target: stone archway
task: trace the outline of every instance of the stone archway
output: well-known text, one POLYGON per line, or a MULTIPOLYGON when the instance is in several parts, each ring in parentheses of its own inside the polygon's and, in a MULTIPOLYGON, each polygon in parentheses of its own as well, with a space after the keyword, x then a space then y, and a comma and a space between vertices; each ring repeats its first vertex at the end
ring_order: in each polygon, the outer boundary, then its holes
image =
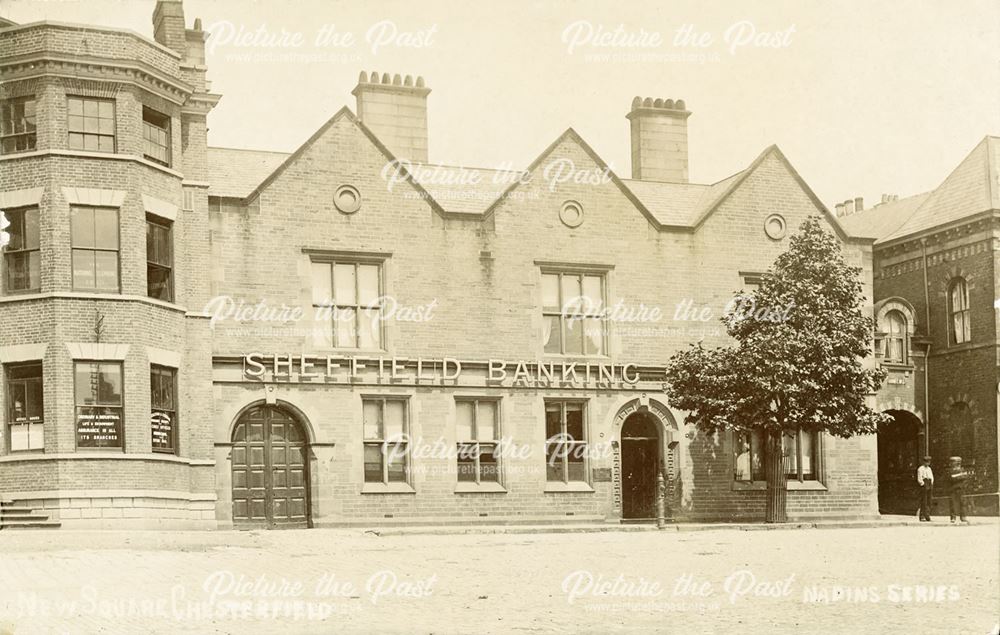
POLYGON ((665 488, 666 516, 671 517, 680 509, 680 460, 678 427, 668 409, 660 403, 643 395, 620 406, 614 419, 613 466, 614 506, 623 520, 650 520, 656 517, 656 500, 657 474, 663 474, 665 488))
POLYGON ((918 416, 906 410, 891 409, 884 412, 894 418, 890 421, 879 425, 877 434, 878 456, 878 490, 879 512, 885 514, 914 514, 919 504, 919 492, 916 480, 916 470, 920 464, 924 446, 923 433, 923 424, 918 416))

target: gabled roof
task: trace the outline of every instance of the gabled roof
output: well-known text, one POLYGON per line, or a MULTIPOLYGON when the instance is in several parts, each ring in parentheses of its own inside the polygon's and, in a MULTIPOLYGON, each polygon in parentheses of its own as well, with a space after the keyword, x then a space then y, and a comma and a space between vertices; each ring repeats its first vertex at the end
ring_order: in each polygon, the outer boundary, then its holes
MULTIPOLYGON (((694 231, 713 213, 768 156, 774 156, 784 164, 803 190, 843 239, 847 237, 833 215, 823 205, 776 146, 769 146, 745 169, 714 184, 678 183, 621 179, 575 130, 570 127, 555 140, 523 171, 500 170, 431 164, 412 165, 406 177, 441 215, 469 218, 486 218, 522 183, 520 176, 534 172, 560 144, 569 141, 579 146, 594 162, 599 169, 606 172, 615 186, 655 228, 694 231)), ((257 195, 339 118, 346 117, 368 136, 390 162, 394 156, 346 106, 324 125, 293 154, 221 148, 208 148, 210 188, 208 195, 248 199, 257 195)))
POLYGON ((841 218, 842 225, 855 235, 863 235, 876 238, 876 244, 907 238, 993 210, 1000 210, 1000 138, 986 135, 937 188, 929 192, 887 203, 841 218))

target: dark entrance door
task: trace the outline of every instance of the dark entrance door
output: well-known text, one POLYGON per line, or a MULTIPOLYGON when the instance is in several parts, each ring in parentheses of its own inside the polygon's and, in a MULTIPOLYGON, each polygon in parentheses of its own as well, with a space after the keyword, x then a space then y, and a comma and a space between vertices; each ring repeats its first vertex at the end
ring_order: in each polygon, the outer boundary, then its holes
POLYGON ((879 426, 877 435, 878 455, 878 480, 879 512, 886 514, 916 514, 919 504, 920 491, 916 479, 916 472, 920 463, 922 439, 922 428, 920 420, 910 412, 898 410, 891 410, 886 413, 892 415, 893 420, 879 426))
POLYGON ((624 421, 621 437, 622 489, 622 514, 624 519, 652 519, 656 517, 656 499, 657 475, 661 465, 660 452, 660 438, 656 421, 645 413, 634 413, 624 421))
POLYGON ((232 442, 232 492, 234 525, 241 527, 293 528, 308 526, 308 470, 306 457, 307 445, 301 426, 283 410, 272 406, 258 406, 249 410, 241 417, 234 430, 232 442))

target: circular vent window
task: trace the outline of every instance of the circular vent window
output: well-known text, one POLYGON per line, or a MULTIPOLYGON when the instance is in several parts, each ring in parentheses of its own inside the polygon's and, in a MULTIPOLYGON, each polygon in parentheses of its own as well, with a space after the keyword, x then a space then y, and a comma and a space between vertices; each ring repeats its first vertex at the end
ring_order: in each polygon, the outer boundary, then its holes
POLYGON ((787 231, 785 219, 781 215, 775 214, 771 214, 765 221, 764 226, 765 232, 770 239, 779 240, 786 236, 787 231))
POLYGON ((583 220, 583 210, 581 205, 577 201, 569 200, 562 205, 559 214, 560 219, 564 225, 571 228, 575 228, 582 224, 583 220))
POLYGON ((350 185, 343 185, 336 189, 334 196, 334 206, 341 212, 345 214, 353 214, 360 208, 361 198, 359 191, 354 187, 350 185))

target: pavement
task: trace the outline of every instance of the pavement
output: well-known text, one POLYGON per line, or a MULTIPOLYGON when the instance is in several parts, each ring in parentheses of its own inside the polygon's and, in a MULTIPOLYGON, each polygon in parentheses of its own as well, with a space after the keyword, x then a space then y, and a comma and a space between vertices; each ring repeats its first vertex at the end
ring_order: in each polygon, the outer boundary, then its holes
POLYGON ((781 531, 745 531, 741 525, 714 525, 700 531, 660 531, 642 526, 585 531, 506 527, 459 528, 465 533, 423 533, 414 528, 188 532, 90 531, 0 531, 0 633, 563 633, 961 633, 988 634, 1000 623, 1000 526, 996 519, 974 519, 971 526, 951 526, 946 519, 920 525, 908 519, 884 519, 876 526, 783 526, 781 531))

